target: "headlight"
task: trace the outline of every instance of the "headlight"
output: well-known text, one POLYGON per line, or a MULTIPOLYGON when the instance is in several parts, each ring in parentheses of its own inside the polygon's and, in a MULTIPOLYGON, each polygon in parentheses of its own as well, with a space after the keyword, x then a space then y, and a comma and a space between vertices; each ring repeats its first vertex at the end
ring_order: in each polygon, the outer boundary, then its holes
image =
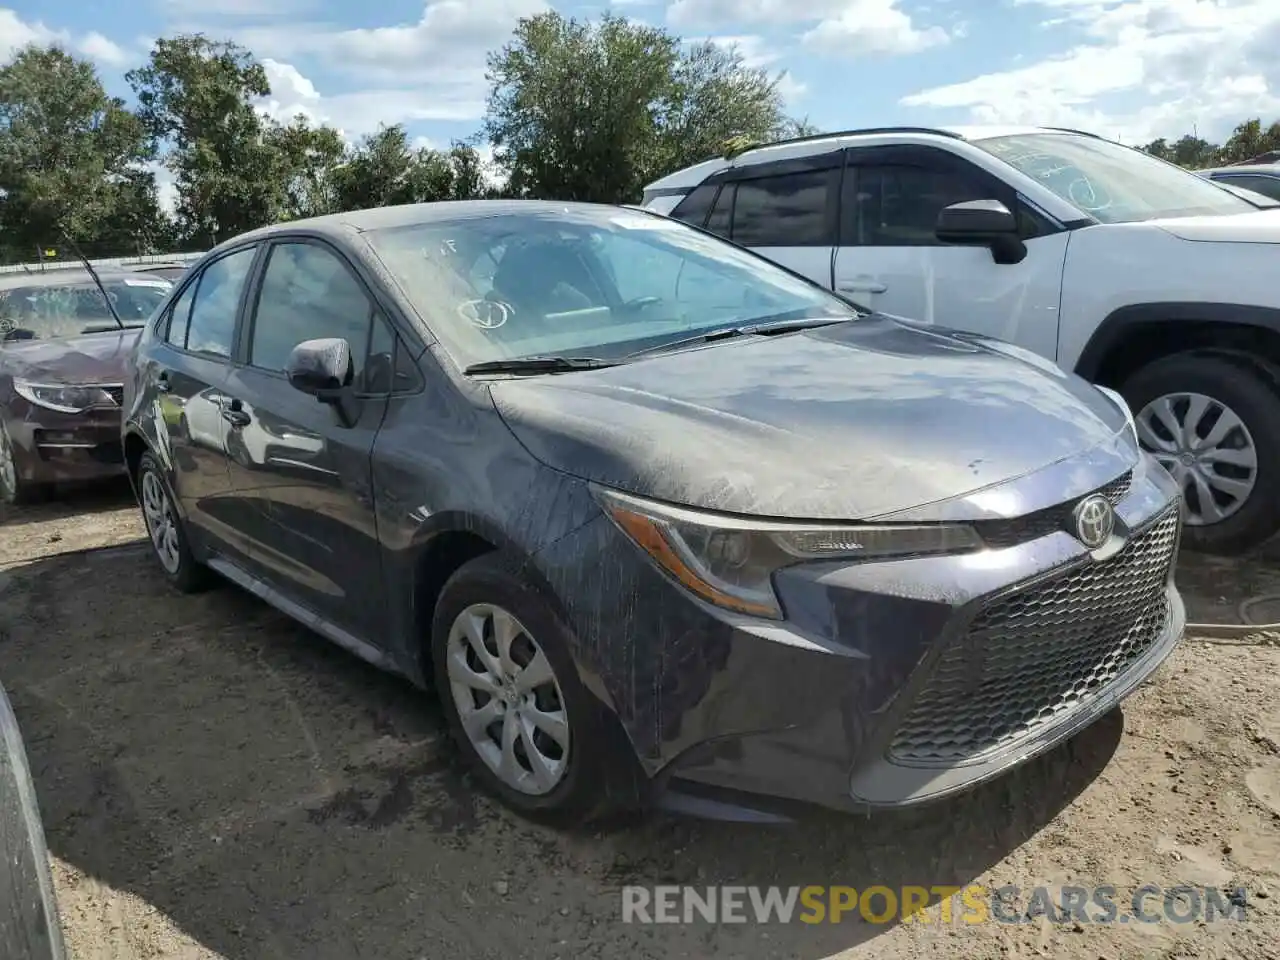
POLYGON ((15 392, 31 403, 44 408, 60 412, 76 414, 94 407, 115 407, 115 401, 102 387, 61 384, 43 384, 15 378, 14 383, 15 392))
POLYGON ((713 514, 662 504, 609 490, 592 487, 597 500, 620 529, 658 564, 668 575, 697 596, 720 607, 753 616, 782 619, 782 612, 771 581, 775 570, 809 560, 890 558, 978 550, 984 545, 974 530, 962 525, 822 525, 758 520, 713 514))
POLYGON ((1134 442, 1138 444, 1138 437, 1135 419, 1132 411, 1127 401, 1116 391, 1106 387, 1095 385, 1097 389, 1110 399, 1115 406, 1125 415, 1128 429, 1134 442))

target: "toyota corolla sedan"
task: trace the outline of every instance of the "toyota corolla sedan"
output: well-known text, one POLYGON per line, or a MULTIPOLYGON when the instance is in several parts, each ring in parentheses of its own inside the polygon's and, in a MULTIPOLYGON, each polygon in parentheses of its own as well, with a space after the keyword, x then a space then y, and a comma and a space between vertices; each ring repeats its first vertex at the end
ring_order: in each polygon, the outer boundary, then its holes
POLYGON ((659 802, 722 817, 772 814, 792 800, 851 810, 919 803, 973 787, 1045 751, 1109 711, 1165 660, 1184 630, 1184 609, 1172 579, 1181 526, 1178 487, 1139 447, 1125 403, 1025 351, 994 341, 865 312, 798 276, 698 229, 635 209, 579 204, 495 201, 387 207, 277 225, 229 240, 193 266, 141 334, 125 386, 124 452, 161 573, 183 592, 197 590, 216 572, 365 659, 437 691, 461 751, 486 786, 521 813, 565 819, 659 802))

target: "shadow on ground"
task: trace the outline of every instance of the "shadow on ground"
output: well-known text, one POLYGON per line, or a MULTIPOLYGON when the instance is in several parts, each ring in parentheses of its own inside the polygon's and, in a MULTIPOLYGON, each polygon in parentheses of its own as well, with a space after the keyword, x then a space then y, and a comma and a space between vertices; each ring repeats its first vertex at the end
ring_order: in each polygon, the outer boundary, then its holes
MULTIPOLYGON (((25 735, 52 854, 85 875, 154 906, 187 936, 230 960, 566 957, 824 957, 892 929, 851 918, 838 925, 623 925, 620 888, 625 884, 960 885, 975 879, 1046 825, 1094 779, 1116 749, 1123 720, 1114 713, 1061 749, 968 796, 917 813, 860 818, 818 814, 793 827, 763 828, 656 817, 607 834, 557 833, 519 821, 475 794, 445 744, 433 699, 368 667, 229 586, 194 598, 177 597, 159 580, 144 549, 135 546, 40 560, 10 569, 0 608, 8 619, 0 660, 25 735)), ((113 957, 165 954, 154 917, 149 924, 116 922, 114 933, 130 943, 113 957)))
POLYGON ((95 484, 59 487, 51 493, 48 499, 38 503, 17 507, 0 504, 0 528, 8 526, 84 517, 133 505, 135 501, 128 479, 121 477, 95 484))

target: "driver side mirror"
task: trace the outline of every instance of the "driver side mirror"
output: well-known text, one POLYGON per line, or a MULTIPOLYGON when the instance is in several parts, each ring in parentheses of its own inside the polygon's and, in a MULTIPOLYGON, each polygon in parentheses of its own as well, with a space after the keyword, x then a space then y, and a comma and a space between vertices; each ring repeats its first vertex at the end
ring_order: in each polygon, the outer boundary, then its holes
POLYGON ((1002 202, 993 199, 961 202, 946 207, 939 212, 935 233, 942 243, 989 247, 997 264, 1016 264, 1026 257, 1026 248, 1020 236, 1017 219, 1002 202))
POLYGON ((350 346, 346 340, 337 337, 305 341, 295 346, 286 361, 285 372, 290 386, 336 408, 346 425, 351 426, 352 414, 348 406, 355 375, 350 346))

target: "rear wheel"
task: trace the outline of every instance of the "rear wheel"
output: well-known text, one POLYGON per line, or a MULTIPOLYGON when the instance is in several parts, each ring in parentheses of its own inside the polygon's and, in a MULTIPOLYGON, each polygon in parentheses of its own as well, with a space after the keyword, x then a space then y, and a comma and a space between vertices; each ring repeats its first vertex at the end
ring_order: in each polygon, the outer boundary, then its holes
POLYGON ((1141 444, 1172 474, 1182 488, 1185 505, 1184 541, 1189 548, 1213 554, 1231 555, 1247 550, 1270 538, 1280 527, 1280 395, 1262 369, 1247 360, 1215 354, 1185 353, 1163 358, 1138 371, 1121 389, 1134 412, 1141 444))
POLYGON ((186 593, 198 592, 208 586, 211 579, 210 570, 196 561, 190 550, 185 527, 175 505, 175 500, 158 462, 151 452, 142 453, 138 464, 137 481, 144 522, 155 556, 168 580, 180 591, 186 593))
POLYGON ((16 460, 16 453, 6 427, 0 421, 0 502, 11 505, 23 505, 42 501, 47 495, 47 486, 26 481, 19 476, 16 460))

